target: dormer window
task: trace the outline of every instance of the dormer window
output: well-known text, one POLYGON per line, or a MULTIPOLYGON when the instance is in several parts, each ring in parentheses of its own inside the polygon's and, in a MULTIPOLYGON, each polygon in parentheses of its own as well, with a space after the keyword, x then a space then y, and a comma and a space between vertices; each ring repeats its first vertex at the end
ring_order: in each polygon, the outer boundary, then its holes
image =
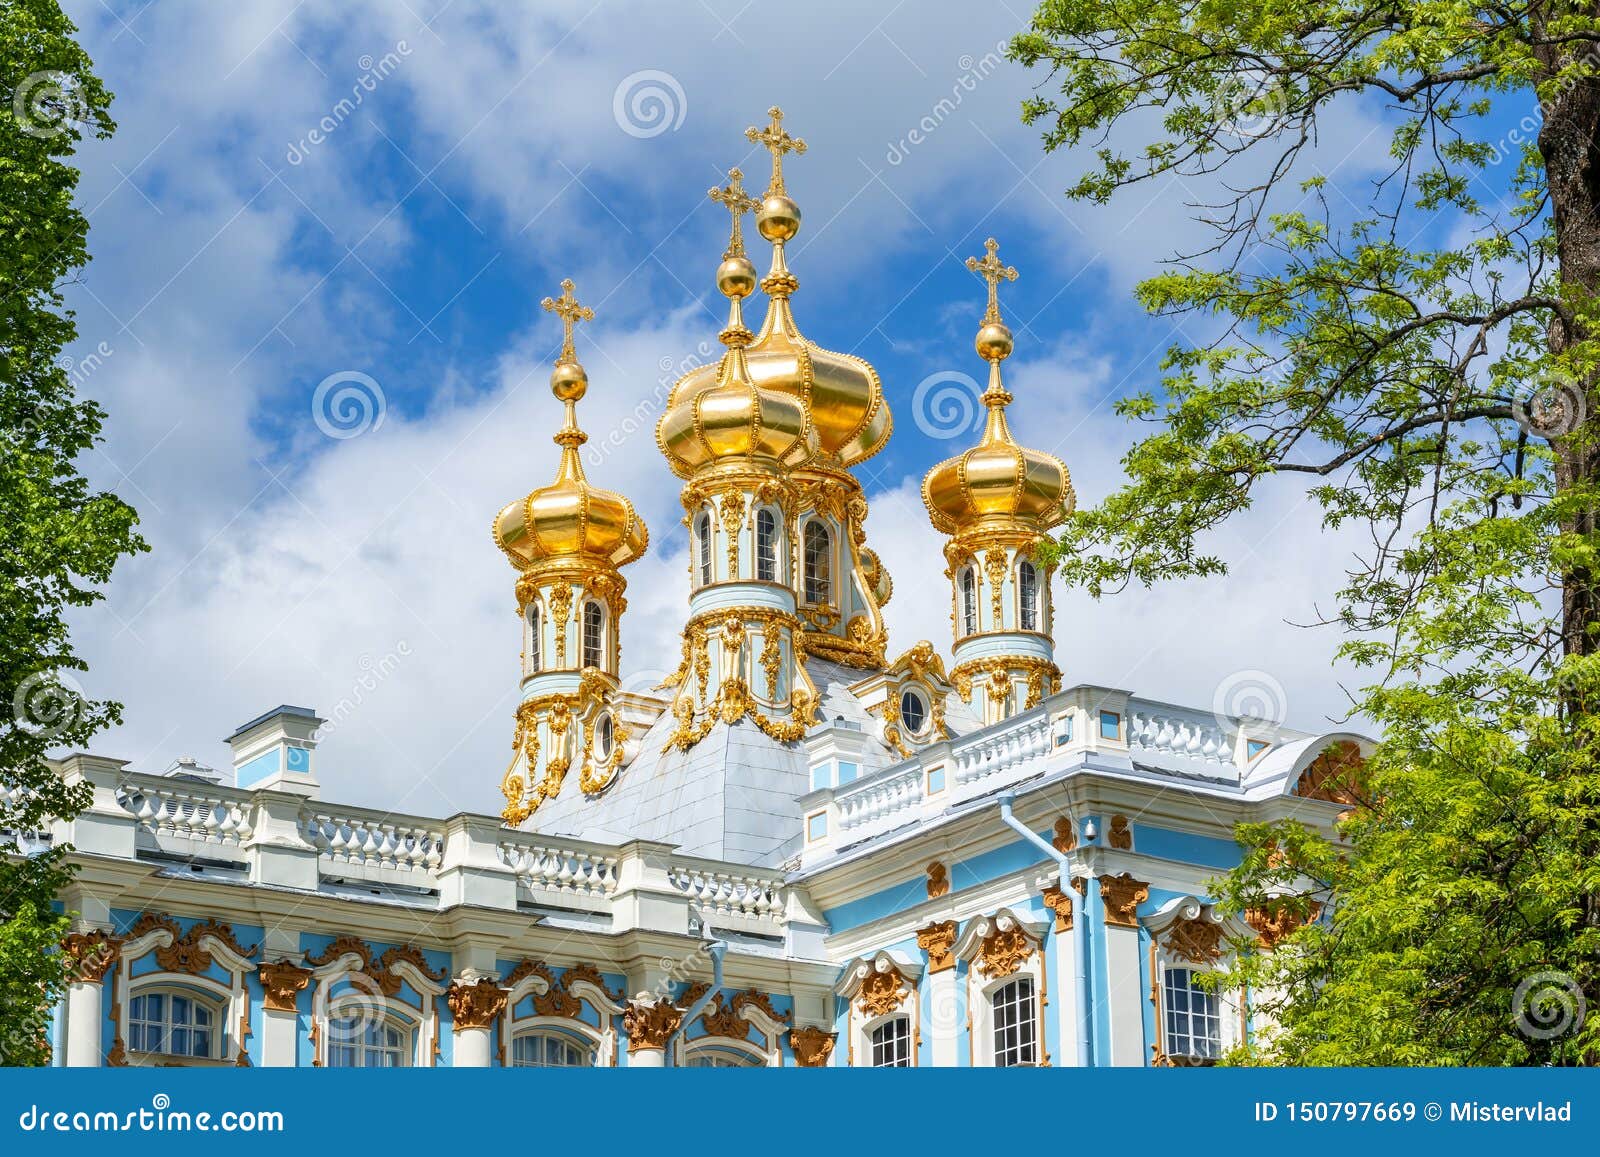
POLYGON ((923 696, 917 690, 907 689, 901 693, 899 705, 900 717, 907 731, 914 736, 920 736, 925 731, 928 720, 928 706, 923 696))

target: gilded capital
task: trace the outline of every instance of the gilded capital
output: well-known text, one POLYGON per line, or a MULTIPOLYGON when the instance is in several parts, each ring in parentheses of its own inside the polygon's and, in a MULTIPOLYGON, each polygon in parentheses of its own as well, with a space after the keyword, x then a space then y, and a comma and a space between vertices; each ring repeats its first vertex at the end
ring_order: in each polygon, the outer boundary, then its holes
POLYGON ((643 997, 630 1001, 623 1014, 623 1025, 629 1039, 629 1052, 634 1052, 664 1049, 669 1038, 682 1022, 683 1012, 668 1001, 643 997))
POLYGON ((507 993, 492 978, 484 978, 472 983, 457 981, 451 984, 446 995, 446 1001, 452 1015, 454 1031, 489 1028, 506 1007, 507 993))
POLYGON ((817 1027, 805 1026, 789 1030, 790 1045, 797 1064, 801 1067, 827 1067, 836 1041, 837 1034, 817 1027))
POLYGON ((62 950, 70 963, 70 980, 75 983, 101 983, 111 967, 120 957, 121 939, 103 931, 93 931, 70 933, 62 939, 62 950))
POLYGON ((1126 872, 1118 876, 1104 875, 1099 877, 1106 926, 1130 928, 1138 928, 1137 905, 1149 898, 1149 884, 1137 880, 1126 872))
POLYGON ((953 921, 933 923, 917 932, 917 943, 928 955, 928 970, 930 974, 946 971, 955 965, 954 947, 958 925, 953 921))
POLYGON ((268 1011, 295 1012, 297 1008, 297 995, 308 986, 312 974, 310 970, 299 967, 288 961, 263 961, 257 971, 264 991, 264 1006, 268 1011))

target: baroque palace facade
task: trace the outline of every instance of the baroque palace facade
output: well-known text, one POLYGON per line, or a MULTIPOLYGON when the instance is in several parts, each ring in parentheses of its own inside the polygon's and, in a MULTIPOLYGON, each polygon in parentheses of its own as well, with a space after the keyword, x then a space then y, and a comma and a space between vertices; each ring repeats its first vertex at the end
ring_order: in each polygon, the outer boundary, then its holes
POLYGON ((748 136, 773 154, 765 195, 747 195, 738 169, 711 196, 732 213, 732 234, 715 279, 729 306, 721 359, 680 379, 658 424, 658 444, 678 477, 692 546, 689 606, 678 670, 651 695, 625 691, 617 675, 626 568, 648 545, 632 503, 585 478, 577 407, 588 388, 574 327, 591 316, 568 283, 544 304, 565 326, 551 388, 566 407, 555 478, 498 513, 493 538, 515 568, 523 672, 502 816, 411 817, 324 801, 316 770, 316 713, 283 705, 233 734, 234 784, 187 761, 158 776, 86 753, 59 760, 60 775, 93 791, 85 813, 33 838, 71 843, 78 876, 62 903, 76 923, 64 946, 78 965, 53 1027, 54 1060, 61 1065, 472 1066, 1096 1066, 1206 1063, 1250 1030, 1250 1013, 1197 980, 1250 938, 1270 949, 1283 926, 1222 916, 1206 896, 1206 882, 1238 861, 1233 825, 1290 816, 1329 826, 1345 805, 1336 784, 1368 741, 1145 700, 1125 689, 1063 683, 1055 660, 1050 561, 1039 549, 1075 501, 1065 466, 1018 443, 1007 424, 1002 364, 1013 349, 997 290, 1016 276, 991 241, 968 265, 989 287, 975 352, 987 365, 987 425, 978 443, 926 474, 924 502, 945 547, 954 646, 950 665, 927 640, 892 656, 881 613, 894 588, 865 533, 867 505, 852 469, 887 444, 891 410, 872 366, 804 339, 791 305, 800 284, 784 258, 802 218, 783 181, 784 156, 805 152, 776 111, 748 136), (747 256, 741 225, 750 212, 772 258, 764 277, 747 256), (767 301, 759 332, 746 327, 745 300, 759 287, 767 301))

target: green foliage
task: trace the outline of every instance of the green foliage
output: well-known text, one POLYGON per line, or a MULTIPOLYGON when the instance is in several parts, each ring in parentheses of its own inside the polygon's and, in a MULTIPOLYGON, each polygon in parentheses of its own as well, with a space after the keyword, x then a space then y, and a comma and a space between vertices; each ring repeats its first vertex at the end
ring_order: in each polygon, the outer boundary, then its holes
MULTIPOLYGON (((78 175, 70 160, 86 132, 105 138, 115 129, 106 111, 111 100, 73 36, 75 29, 54 0, 11 0, 0 7, 0 269, 0 692, 0 833, 47 831, 51 817, 71 817, 87 803, 83 790, 65 786, 45 762, 51 748, 81 745, 119 715, 115 704, 84 700, 69 672, 85 668, 70 646, 66 612, 95 602, 118 557, 143 548, 132 509, 110 494, 92 492, 76 461, 99 440, 103 411, 77 396, 61 357, 77 330, 60 291, 87 263, 87 220, 73 203, 78 175)), ((65 925, 50 907, 70 878, 62 846, 33 857, 0 854, 0 1060, 7 1064, 42 1063, 48 1055, 41 1036, 49 1007, 66 982, 66 963, 54 947, 65 925)))
POLYGON ((1197 243, 1138 288, 1144 306, 1208 337, 1168 349, 1160 386, 1123 400, 1121 413, 1150 427, 1127 455, 1124 488, 1069 520, 1057 553, 1064 576, 1098 596, 1133 583, 1225 572, 1226 560, 1206 550, 1208 532, 1250 506, 1261 484, 1298 484, 1328 528, 1360 528, 1371 545, 1350 561, 1336 614, 1344 654, 1373 673, 1353 706, 1382 729, 1383 742, 1354 789, 1363 801, 1334 833, 1291 823, 1241 828, 1246 861, 1217 888, 1231 909, 1286 907, 1311 920, 1274 953, 1246 956, 1229 980, 1248 987, 1273 1022, 1234 1059, 1258 1063, 1465 1064, 1592 1063, 1600 1053, 1600 752, 1596 519, 1600 418, 1594 318, 1600 281, 1600 189, 1587 174, 1600 127, 1600 21, 1593 4, 1536 3, 1495 9, 1424 0, 1375 7, 1342 0, 1224 0, 1127 6, 1104 0, 1045 0, 1011 54, 1054 78, 1022 111, 1044 129, 1046 147, 1092 147, 1092 161, 1068 195, 1104 203, 1140 182, 1204 182, 1222 201, 1196 210, 1197 243), (1387 149, 1378 179, 1343 188, 1336 157, 1317 152, 1333 122, 1371 129, 1364 148, 1387 149))

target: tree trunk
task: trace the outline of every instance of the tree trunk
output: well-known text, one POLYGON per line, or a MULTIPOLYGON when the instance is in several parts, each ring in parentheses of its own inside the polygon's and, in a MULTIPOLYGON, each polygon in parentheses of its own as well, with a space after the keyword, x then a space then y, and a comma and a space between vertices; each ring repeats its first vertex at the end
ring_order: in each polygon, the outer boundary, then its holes
MULTIPOLYGON (((1565 296, 1578 320, 1572 324, 1559 319, 1550 326, 1550 349, 1554 355, 1595 336, 1586 320, 1600 294, 1600 79, 1590 78, 1565 83, 1547 99, 1538 143, 1547 174, 1561 282, 1565 296)), ((1600 393, 1592 376, 1586 382, 1574 384, 1563 402, 1577 426, 1573 433, 1555 438, 1555 482, 1559 493, 1600 486, 1600 393)), ((1564 654, 1586 655, 1600 650, 1596 627, 1600 620, 1600 577, 1585 567, 1562 575, 1562 637, 1564 654)), ((1581 55, 1600 51, 1600 46, 1576 42, 1534 50, 1550 76, 1555 76, 1581 55)), ((1563 531, 1592 538, 1600 525, 1592 501, 1561 520, 1563 531)), ((1537 5, 1531 23, 1536 36, 1543 32, 1545 12, 1573 10, 1566 5, 1537 5)), ((1600 22, 1600 5, 1590 4, 1588 12, 1600 22)))

